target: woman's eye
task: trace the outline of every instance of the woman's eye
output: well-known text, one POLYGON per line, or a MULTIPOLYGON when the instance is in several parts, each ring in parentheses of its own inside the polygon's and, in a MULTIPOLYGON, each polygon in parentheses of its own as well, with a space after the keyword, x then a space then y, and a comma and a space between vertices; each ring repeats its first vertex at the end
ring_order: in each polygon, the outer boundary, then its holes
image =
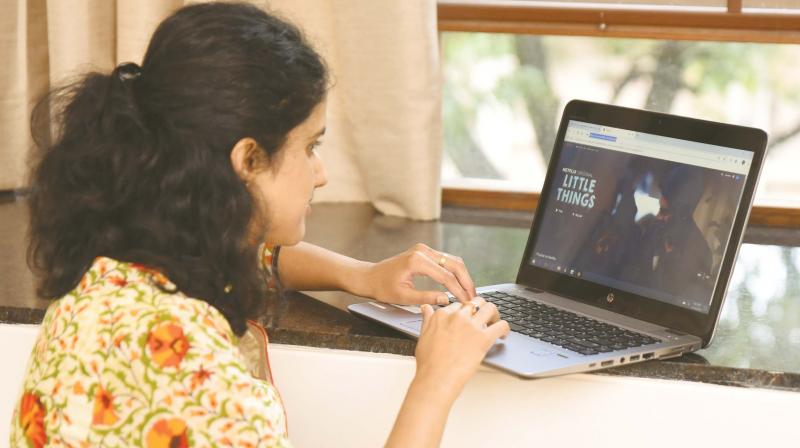
POLYGON ((318 147, 322 144, 322 142, 318 140, 319 141, 316 141, 310 145, 307 148, 309 152, 312 152, 318 147))

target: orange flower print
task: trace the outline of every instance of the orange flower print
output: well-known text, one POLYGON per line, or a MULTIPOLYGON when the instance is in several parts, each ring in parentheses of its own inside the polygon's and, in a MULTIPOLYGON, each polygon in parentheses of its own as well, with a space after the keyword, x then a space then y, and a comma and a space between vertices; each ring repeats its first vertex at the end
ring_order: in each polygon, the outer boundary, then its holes
POLYGON ((121 334, 117 336, 116 336, 113 341, 113 345, 117 348, 121 348, 122 342, 129 336, 126 334, 121 334))
POLYGON ((148 337, 147 344, 150 351, 154 363, 161 367, 177 367, 189 349, 189 342, 185 335, 181 326, 171 322, 167 322, 158 325, 151 331, 148 337))
POLYGON ((106 390, 101 387, 98 387, 94 400, 93 421, 91 422, 95 425, 103 425, 107 426, 112 425, 117 422, 119 418, 114 410, 113 401, 114 397, 106 390))
POLYGON ((136 263, 132 263, 131 267, 145 274, 147 274, 151 277, 152 281, 159 285, 164 286, 168 283, 168 279, 161 272, 156 269, 140 264, 136 263))
POLYGON ((197 387, 201 386, 212 374, 212 372, 204 369, 202 365, 201 365, 200 369, 192 374, 190 382, 191 389, 194 391, 197 387))
POLYGON ((187 426, 184 421, 178 418, 166 418, 157 421, 146 435, 146 447, 161 448, 161 447, 178 448, 188 448, 187 426))
POLYGON ((127 286, 128 283, 126 279, 122 277, 116 276, 108 279, 112 284, 118 287, 123 287, 127 286))
POLYGON ((31 392, 25 392, 22 396, 19 413, 19 423, 30 446, 37 448, 43 447, 47 442, 47 437, 44 424, 45 413, 45 409, 38 396, 31 392))

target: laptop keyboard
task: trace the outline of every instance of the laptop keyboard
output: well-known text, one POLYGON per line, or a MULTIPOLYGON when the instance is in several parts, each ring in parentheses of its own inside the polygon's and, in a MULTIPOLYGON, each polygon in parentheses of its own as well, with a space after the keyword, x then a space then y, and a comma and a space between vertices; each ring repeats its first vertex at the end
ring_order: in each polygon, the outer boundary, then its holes
POLYGON ((509 323, 511 330, 584 355, 592 355, 648 345, 661 342, 651 337, 590 318, 514 295, 501 292, 485 292, 478 295, 496 305, 501 318, 509 323))

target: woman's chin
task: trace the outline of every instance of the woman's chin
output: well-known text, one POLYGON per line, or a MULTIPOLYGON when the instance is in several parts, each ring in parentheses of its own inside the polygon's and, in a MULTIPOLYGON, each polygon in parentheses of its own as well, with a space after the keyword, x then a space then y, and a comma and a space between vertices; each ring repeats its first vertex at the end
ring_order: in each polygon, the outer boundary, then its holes
POLYGON ((270 232, 267 239, 272 244, 276 246, 292 246, 297 244, 302 241, 305 236, 306 230, 306 214, 299 217, 294 226, 288 227, 290 226, 283 225, 278 228, 273 228, 273 232, 270 232))
POLYGON ((278 246, 287 247, 296 245, 297 244, 302 241, 303 237, 303 235, 302 235, 298 237, 287 238, 283 238, 279 240, 274 241, 273 245, 278 246))

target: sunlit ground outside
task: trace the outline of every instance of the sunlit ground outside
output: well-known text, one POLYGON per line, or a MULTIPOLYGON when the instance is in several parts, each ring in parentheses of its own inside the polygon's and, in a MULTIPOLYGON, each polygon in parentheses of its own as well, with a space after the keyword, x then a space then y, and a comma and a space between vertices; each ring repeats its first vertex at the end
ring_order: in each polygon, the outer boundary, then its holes
POLYGON ((768 132, 770 139, 768 154, 756 195, 756 203, 800 206, 800 63, 800 46, 793 45, 546 36, 447 32, 442 34, 444 62, 444 151, 443 185, 476 185, 525 191, 538 191, 541 187, 560 116, 565 104, 572 99, 582 99, 761 128, 768 132))

